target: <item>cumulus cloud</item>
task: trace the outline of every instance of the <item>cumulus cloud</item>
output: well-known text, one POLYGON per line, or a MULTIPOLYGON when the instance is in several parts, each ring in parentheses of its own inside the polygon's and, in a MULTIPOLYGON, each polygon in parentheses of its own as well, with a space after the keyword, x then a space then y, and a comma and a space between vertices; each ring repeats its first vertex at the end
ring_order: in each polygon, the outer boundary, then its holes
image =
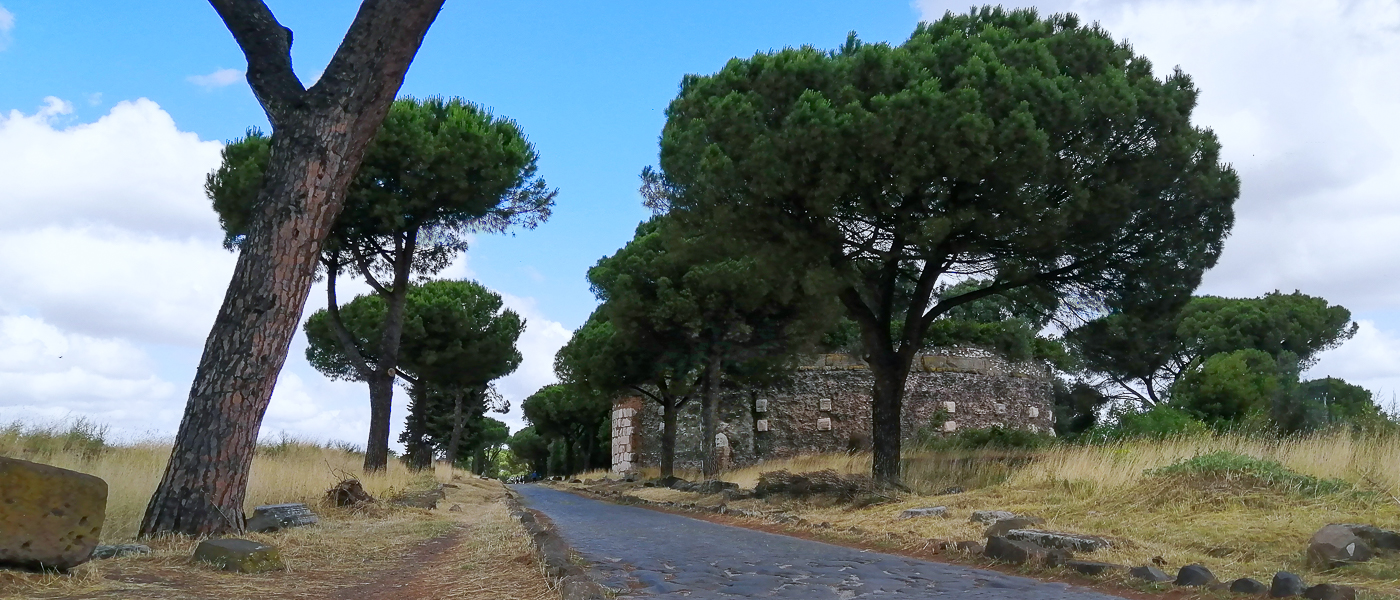
POLYGON ((243 71, 235 69, 220 69, 205 75, 193 75, 186 78, 189 82, 209 90, 228 86, 243 80, 243 71))
POLYGON ((15 25, 15 15, 0 5, 0 50, 6 49, 11 39, 10 35, 15 25))

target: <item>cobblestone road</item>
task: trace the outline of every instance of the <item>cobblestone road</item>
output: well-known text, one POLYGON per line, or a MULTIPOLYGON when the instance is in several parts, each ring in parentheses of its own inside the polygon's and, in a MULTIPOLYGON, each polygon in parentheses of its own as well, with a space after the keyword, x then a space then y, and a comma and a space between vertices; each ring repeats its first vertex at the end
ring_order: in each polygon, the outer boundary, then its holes
POLYGON ((687 598, 696 599, 783 598, 807 600, 882 599, 892 600, 938 598, 1056 600, 1122 600, 1107 595, 1058 583, 1047 583, 986 570, 922 561, 723 525, 645 509, 602 502, 537 485, 515 486, 526 506, 543 512, 555 523, 561 536, 594 567, 592 575, 605 586, 621 591, 619 598, 687 598))

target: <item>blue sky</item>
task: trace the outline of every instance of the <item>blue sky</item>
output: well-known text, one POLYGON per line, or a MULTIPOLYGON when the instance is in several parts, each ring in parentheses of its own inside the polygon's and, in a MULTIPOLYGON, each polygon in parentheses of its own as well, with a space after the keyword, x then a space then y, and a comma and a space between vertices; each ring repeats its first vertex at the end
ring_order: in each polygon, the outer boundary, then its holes
MULTIPOLYGON (((233 263, 218 246, 217 224, 198 186, 217 161, 218 143, 267 122, 242 77, 243 55, 207 3, 0 0, 0 216, 0 312, 0 419, 51 420, 85 415, 127 435, 173 434, 200 349, 233 263)), ((1392 75, 1400 60, 1400 5, 1388 0, 1054 0, 1040 4, 1044 12, 1072 10, 1098 22, 1154 61, 1160 73, 1180 64, 1204 90, 1196 122, 1215 129, 1244 181, 1238 224, 1219 267, 1208 276, 1201 292, 1241 296, 1299 289, 1351 307, 1363 326, 1358 338, 1325 356, 1311 375, 1338 375, 1386 394, 1400 387, 1400 248, 1390 240, 1400 221, 1393 183, 1400 177, 1400 86, 1392 75)), ((406 77, 403 94, 462 96, 517 121, 541 153, 540 174, 560 191, 554 218, 536 230, 480 238, 445 275, 474 278, 501 292, 530 322, 524 367, 501 385, 514 404, 549 380, 552 353, 595 306, 584 276, 587 267, 624 244, 645 214, 636 192, 639 170, 654 161, 665 108, 684 74, 714 72, 730 58, 790 46, 836 47, 852 30, 868 41, 901 42, 920 20, 966 4, 921 1, 625 2, 448 2, 406 77)), ((298 336, 265 423, 264 433, 363 441, 368 409, 363 385, 325 380, 306 365, 298 336)), ((315 78, 336 48, 358 5, 357 1, 269 1, 277 17, 295 32, 294 65, 305 82, 315 78)), ((309 311, 323 305, 320 288, 312 290, 309 311)), ((518 409, 505 420, 519 424, 518 409)))

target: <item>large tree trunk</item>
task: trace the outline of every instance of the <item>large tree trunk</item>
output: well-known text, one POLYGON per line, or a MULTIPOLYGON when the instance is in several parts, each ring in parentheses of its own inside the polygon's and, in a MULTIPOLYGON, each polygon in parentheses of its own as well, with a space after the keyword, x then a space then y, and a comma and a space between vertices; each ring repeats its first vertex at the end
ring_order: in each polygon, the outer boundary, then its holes
POLYGON ((662 398, 663 420, 663 430, 661 442, 660 471, 660 477, 665 478, 674 476, 674 464, 677 429, 678 409, 677 398, 669 394, 663 394, 662 398))
POLYGON ((904 353, 892 354, 871 352, 868 360, 874 379, 872 394, 872 425, 873 461, 872 474, 875 479, 883 482, 896 483, 900 481, 902 401, 903 393, 913 355, 906 357, 904 353))
MULTIPOLYGON (((360 261, 361 273, 385 301, 386 309, 373 374, 366 378, 369 385, 371 412, 370 426, 363 469, 367 473, 382 471, 387 468, 394 379, 398 361, 405 316, 408 290, 416 246, 417 231, 411 231, 402 239, 396 239, 393 283, 387 289, 376 280, 366 261, 360 261)), ((347 354, 354 349, 346 347, 347 354)), ((449 460, 455 460, 455 454, 449 460)))
POLYGON ((367 381, 370 394, 370 425, 364 462, 364 472, 382 471, 387 468, 388 452, 387 441, 390 431, 390 422, 395 376, 377 370, 367 381))
POLYGON ((702 473, 707 479, 712 478, 719 473, 719 460, 716 442, 718 419, 718 395, 720 379, 720 358, 717 354, 710 358, 704 375, 705 379, 702 386, 701 407, 702 451, 702 473))
POLYGON ((271 155, 247 240, 243 244, 229 287, 205 345, 168 465, 145 513, 139 533, 146 536, 167 532, 203 536, 244 530, 243 502, 258 431, 309 291, 325 238, 342 207, 344 194, 402 82, 405 73, 442 4, 442 0, 365 0, 347 35, 316 85, 306 91, 291 69, 291 35, 260 0, 210 0, 248 57, 247 79, 266 111, 273 130, 271 155))

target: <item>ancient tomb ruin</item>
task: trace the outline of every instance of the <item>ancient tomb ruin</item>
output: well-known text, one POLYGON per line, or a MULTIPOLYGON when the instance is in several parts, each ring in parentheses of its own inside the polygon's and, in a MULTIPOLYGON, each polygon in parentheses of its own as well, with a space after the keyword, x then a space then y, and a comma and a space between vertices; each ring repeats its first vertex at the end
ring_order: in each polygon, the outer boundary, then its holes
MULTIPOLYGON (((866 450, 869 446, 873 376, 862 359, 846 354, 826 354, 813 357, 800 366, 787 384, 765 389, 726 391, 720 398, 716 445, 722 466, 743 466, 792 455, 866 450)), ((963 429, 999 426, 1053 434, 1052 390, 1047 367, 1037 361, 1009 362, 990 352, 971 349, 942 349, 917 356, 907 382, 901 428, 905 442, 913 440, 923 428, 947 434, 963 429)), ((659 465, 663 413, 659 404, 638 394, 615 399, 612 414, 612 471, 624 473, 659 465)), ((679 413, 675 465, 677 469, 699 469, 701 458, 699 400, 691 399, 679 413)))

